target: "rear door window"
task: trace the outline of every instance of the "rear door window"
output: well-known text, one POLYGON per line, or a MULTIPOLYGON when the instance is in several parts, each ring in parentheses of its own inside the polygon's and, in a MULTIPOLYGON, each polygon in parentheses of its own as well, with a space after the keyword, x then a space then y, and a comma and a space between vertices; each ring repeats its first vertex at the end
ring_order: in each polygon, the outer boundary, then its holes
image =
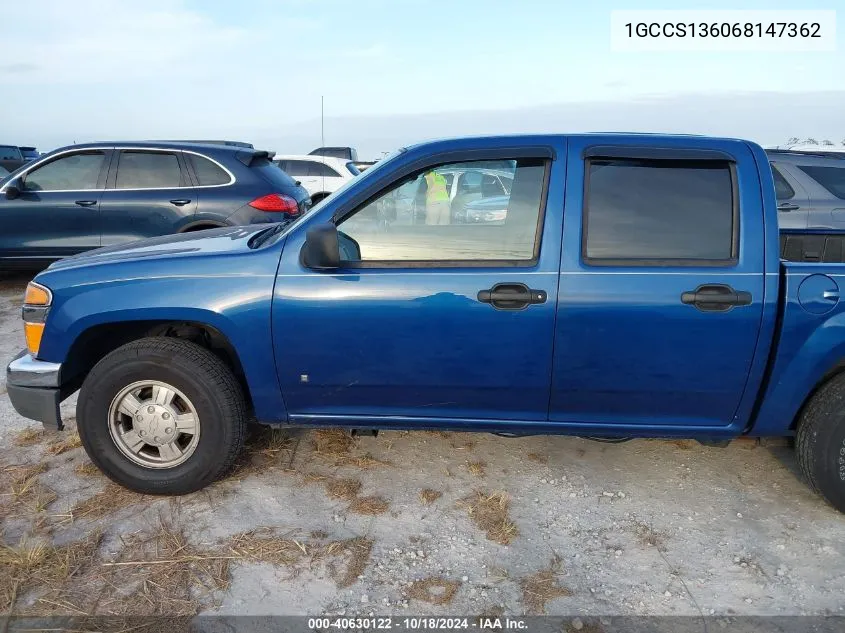
POLYGON ((663 265, 668 261, 700 266, 702 261, 725 262, 735 259, 737 216, 733 195, 733 175, 728 161, 613 159, 596 158, 587 162, 588 177, 585 205, 583 255, 588 264, 663 265))
POLYGON ((812 178, 833 195, 841 199, 845 199, 845 166, 841 167, 815 166, 803 166, 799 165, 798 168, 812 178))
POLYGON ((152 152, 123 150, 120 155, 115 185, 115 189, 162 189, 177 188, 184 185, 177 154, 168 152, 152 152))

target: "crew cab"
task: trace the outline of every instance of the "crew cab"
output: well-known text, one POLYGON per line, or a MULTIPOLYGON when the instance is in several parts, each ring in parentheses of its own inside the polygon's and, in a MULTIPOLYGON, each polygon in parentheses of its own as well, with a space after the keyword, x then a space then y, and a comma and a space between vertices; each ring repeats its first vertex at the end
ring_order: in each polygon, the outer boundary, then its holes
POLYGON ((742 140, 685 136, 607 134, 512 136, 435 141, 402 149, 344 186, 307 215, 284 225, 221 228, 197 234, 161 237, 98 250, 56 262, 28 286, 23 313, 27 348, 7 366, 7 392, 19 414, 61 428, 59 402, 79 388, 76 422, 89 457, 112 479, 139 492, 178 494, 198 490, 226 473, 242 447, 248 419, 267 425, 364 429, 448 429, 521 435, 562 433, 594 438, 677 437, 718 444, 740 436, 794 436, 800 465, 811 486, 841 511, 845 508, 845 306, 840 299, 844 265, 781 261, 774 182, 766 154, 758 145, 742 140), (511 177, 507 208, 501 222, 453 223, 440 205, 426 223, 384 226, 371 210, 394 191, 435 171, 476 161, 511 177))

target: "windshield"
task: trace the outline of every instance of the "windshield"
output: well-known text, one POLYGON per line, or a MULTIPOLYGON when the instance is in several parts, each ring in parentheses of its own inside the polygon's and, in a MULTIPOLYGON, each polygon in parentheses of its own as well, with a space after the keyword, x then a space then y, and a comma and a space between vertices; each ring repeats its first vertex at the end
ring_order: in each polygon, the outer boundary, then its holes
POLYGON ((366 186, 367 180, 378 176, 383 169, 385 165, 392 163, 395 158, 407 150, 404 148, 400 148, 377 163, 355 178, 345 181, 343 185, 333 192, 331 196, 324 198, 318 203, 312 207, 310 211, 292 223, 288 224, 285 228, 286 233, 296 227, 307 218, 310 218, 314 212, 320 210, 327 200, 334 200, 340 195, 352 186, 366 186))

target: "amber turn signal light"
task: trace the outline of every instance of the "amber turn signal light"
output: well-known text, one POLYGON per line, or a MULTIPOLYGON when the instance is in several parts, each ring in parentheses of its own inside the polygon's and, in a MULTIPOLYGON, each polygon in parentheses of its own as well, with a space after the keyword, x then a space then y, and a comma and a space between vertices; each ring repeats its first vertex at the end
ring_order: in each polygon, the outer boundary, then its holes
POLYGON ((30 353, 34 356, 38 353, 44 329, 44 323, 25 323, 24 325, 26 344, 30 353))
POLYGON ((26 289, 24 302, 26 305, 41 306, 45 306, 51 304, 51 295, 49 290, 37 284, 30 282, 26 289))

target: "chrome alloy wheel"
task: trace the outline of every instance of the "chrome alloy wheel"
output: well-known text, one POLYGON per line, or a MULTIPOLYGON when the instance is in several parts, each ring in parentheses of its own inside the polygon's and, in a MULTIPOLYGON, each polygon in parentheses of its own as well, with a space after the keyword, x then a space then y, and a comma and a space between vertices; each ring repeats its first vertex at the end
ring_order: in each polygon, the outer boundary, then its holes
POLYGON ((109 432, 116 446, 132 462, 148 468, 172 468, 186 461, 196 449, 200 434, 200 423, 196 408, 182 392, 162 381, 145 380, 132 383, 119 392, 112 401, 108 413, 109 432))

